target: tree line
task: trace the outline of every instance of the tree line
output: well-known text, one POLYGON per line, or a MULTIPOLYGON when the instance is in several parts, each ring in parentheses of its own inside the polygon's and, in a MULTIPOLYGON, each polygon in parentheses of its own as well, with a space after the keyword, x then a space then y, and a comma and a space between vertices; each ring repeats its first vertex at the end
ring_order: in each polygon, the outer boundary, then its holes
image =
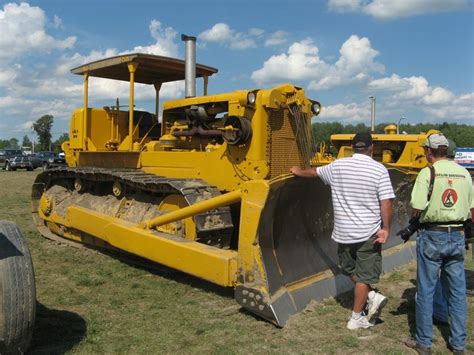
MULTIPOLYGON (((56 141, 52 141, 51 129, 53 128, 54 119, 52 115, 44 115, 33 123, 32 127, 36 134, 38 140, 35 144, 34 151, 53 151, 57 153, 61 151, 61 144, 65 141, 69 140, 69 136, 68 133, 63 133, 56 141)), ((21 145, 19 143, 19 139, 15 138, 0 140, 0 149, 18 149, 27 147, 31 149, 33 148, 33 144, 27 135, 24 135, 21 145)))
MULTIPOLYGON (((410 124, 401 124, 399 128, 400 133, 406 132, 408 134, 418 134, 422 132, 426 132, 432 129, 438 130, 455 143, 457 147, 474 147, 474 126, 470 125, 444 122, 440 124, 435 124, 419 123, 414 125, 410 124)), ((368 132, 371 128, 363 124, 351 125, 353 124, 346 125, 336 122, 322 122, 320 123, 314 123, 312 126, 314 140, 317 146, 322 143, 325 143, 328 147, 330 144, 330 136, 333 134, 349 133, 368 132)), ((376 125, 375 129, 375 133, 385 133, 384 128, 391 123, 381 123, 376 125)))

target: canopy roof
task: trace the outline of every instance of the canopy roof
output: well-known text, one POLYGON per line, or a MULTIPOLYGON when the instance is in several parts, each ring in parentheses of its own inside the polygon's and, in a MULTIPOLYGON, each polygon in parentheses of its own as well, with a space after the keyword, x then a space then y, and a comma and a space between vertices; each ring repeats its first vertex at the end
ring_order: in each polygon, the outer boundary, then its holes
MULTIPOLYGON (((128 68, 128 63, 139 63, 135 75, 135 82, 147 84, 163 83, 185 79, 185 61, 179 59, 153 55, 140 53, 133 53, 107 58, 93 62, 71 69, 72 73, 81 75, 88 72, 90 76, 126 81, 130 81, 130 76, 128 68)), ((196 64, 196 77, 211 76, 219 71, 215 68, 199 64, 196 64)))

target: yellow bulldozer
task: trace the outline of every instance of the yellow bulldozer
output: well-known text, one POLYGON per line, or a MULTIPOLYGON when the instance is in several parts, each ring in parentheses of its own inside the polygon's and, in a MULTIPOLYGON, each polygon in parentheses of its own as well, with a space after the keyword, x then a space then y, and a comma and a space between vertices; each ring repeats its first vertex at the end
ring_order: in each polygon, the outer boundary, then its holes
MULTIPOLYGON (((213 95, 207 95, 208 80, 218 69, 195 63, 195 37, 182 35, 186 47, 186 60, 182 60, 139 53, 122 55, 97 61, 72 69, 72 73, 82 75, 84 82, 84 105, 73 112, 70 124, 70 140, 62 145, 68 166, 47 170, 38 175, 32 190, 32 209, 35 222, 41 234, 48 238, 85 244, 94 248, 104 248, 132 254, 190 274, 221 286, 234 288, 236 301, 246 309, 280 326, 284 326, 290 316, 304 309, 311 300, 320 300, 350 290, 352 283, 339 273, 335 244, 330 239, 332 224, 330 189, 317 179, 298 179, 289 174, 290 167, 296 165, 308 167, 315 152, 310 122, 321 110, 320 103, 306 97, 303 89, 287 83, 270 89, 241 90, 213 95), (95 77, 129 82, 129 105, 124 108, 118 102, 108 107, 90 108, 88 104, 89 79, 95 77), (135 84, 148 84, 156 90, 156 107, 153 113, 134 109, 135 84), (185 79, 185 98, 163 102, 162 114, 159 118, 159 94, 162 84, 185 79), (203 78, 203 96, 196 96, 196 78, 203 78)), ((397 195, 393 230, 404 226, 408 220, 407 203, 413 177, 400 169, 389 169, 397 195)), ((385 250, 385 271, 413 259, 413 244, 403 245, 394 235, 385 250)))

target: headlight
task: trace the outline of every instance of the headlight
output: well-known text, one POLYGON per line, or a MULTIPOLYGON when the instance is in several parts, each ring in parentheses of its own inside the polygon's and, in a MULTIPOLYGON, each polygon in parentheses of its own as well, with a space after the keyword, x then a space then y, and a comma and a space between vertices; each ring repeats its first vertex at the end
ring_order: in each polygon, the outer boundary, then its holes
POLYGON ((313 102, 311 108, 311 112, 312 110, 313 114, 317 116, 321 111, 321 104, 318 102, 313 102))
POLYGON ((254 105, 256 100, 256 93, 254 92, 249 92, 247 95, 247 103, 251 105, 254 105))
POLYGON ((47 160, 51 163, 55 162, 54 161, 54 158, 50 158, 47 160))

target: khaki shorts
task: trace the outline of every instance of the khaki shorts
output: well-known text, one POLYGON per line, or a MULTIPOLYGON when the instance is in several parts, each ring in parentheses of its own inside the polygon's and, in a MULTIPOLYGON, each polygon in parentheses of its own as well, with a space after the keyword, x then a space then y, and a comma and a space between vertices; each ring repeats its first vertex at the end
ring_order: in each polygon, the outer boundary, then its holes
POLYGON ((340 266, 344 274, 355 278, 356 282, 359 282, 367 284, 378 283, 382 269, 382 256, 381 252, 382 246, 380 243, 373 244, 373 238, 371 238, 364 242, 349 244, 344 244, 338 243, 338 253, 340 266))

